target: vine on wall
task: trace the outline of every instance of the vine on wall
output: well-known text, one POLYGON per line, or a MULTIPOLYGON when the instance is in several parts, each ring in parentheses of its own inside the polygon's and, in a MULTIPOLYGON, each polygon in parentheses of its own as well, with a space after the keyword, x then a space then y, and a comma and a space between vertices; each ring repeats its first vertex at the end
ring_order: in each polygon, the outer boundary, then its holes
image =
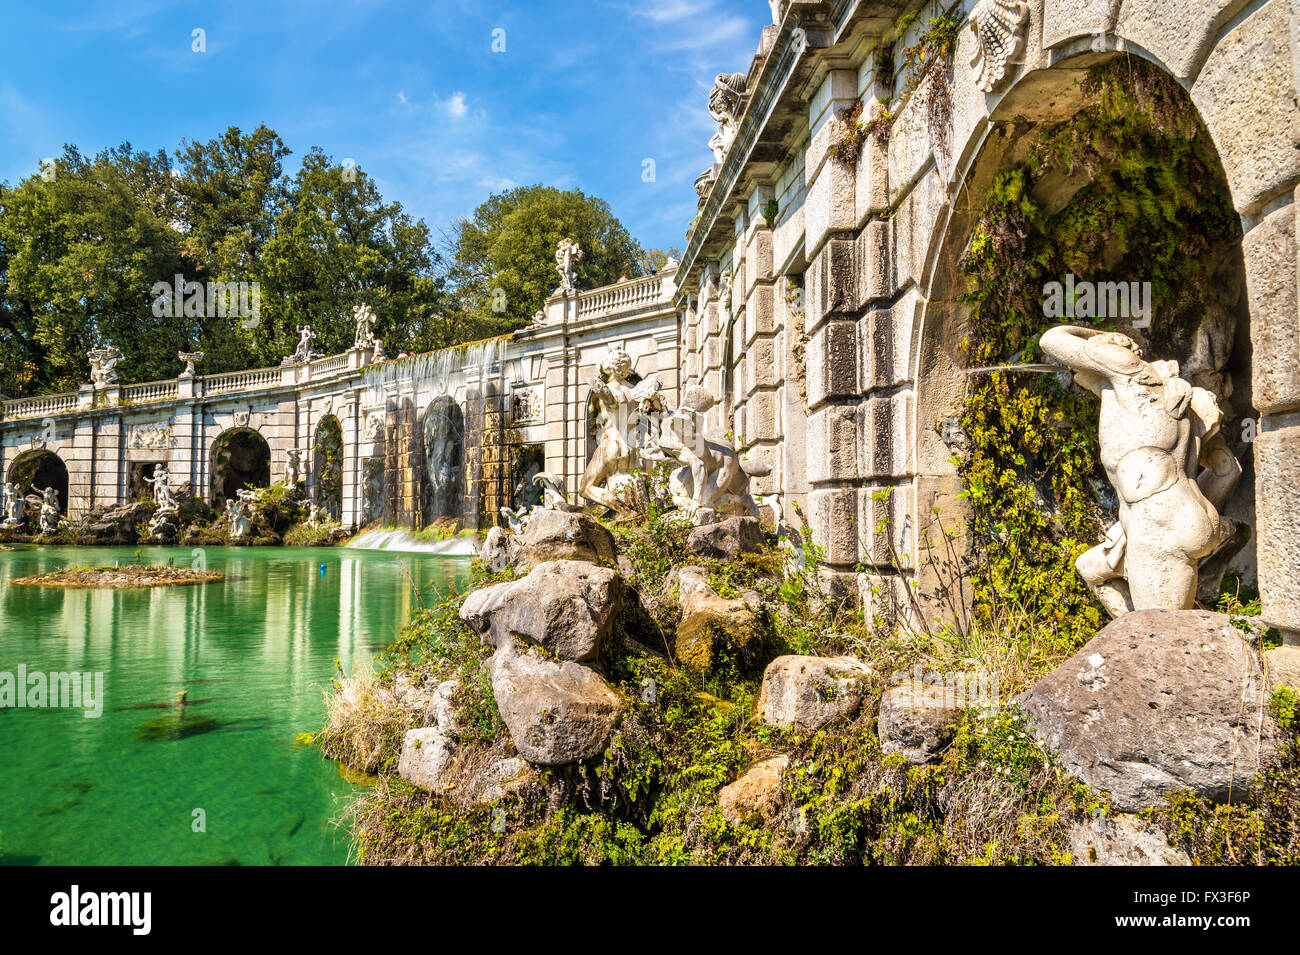
MULTIPOLYGON (((1193 320, 1191 310, 1223 293, 1222 248, 1240 235, 1212 144, 1183 91, 1166 74, 1136 58, 1092 68, 1081 90, 1096 102, 1065 123, 1044 130, 1026 162, 1002 173, 991 187, 962 263, 970 277, 968 334, 961 346, 969 368, 1044 361, 1037 339, 1055 320, 1043 316, 1043 286, 1071 272, 1082 281, 1151 281, 1154 318, 1174 337, 1193 320), (1062 207, 1048 192, 1075 173, 1083 184, 1062 207)), ((1097 456, 1098 402, 1052 375, 998 371, 971 375, 961 423, 971 445, 959 468, 973 514, 972 538, 978 552, 973 590, 975 614, 987 616, 997 599, 1014 599, 1039 619, 1056 625, 1062 642, 1077 646, 1093 634, 1103 618, 1073 566, 1074 558, 1095 544, 1114 517, 1109 486, 1097 456)), ((1125 319, 1069 319, 1130 333, 1125 319)))

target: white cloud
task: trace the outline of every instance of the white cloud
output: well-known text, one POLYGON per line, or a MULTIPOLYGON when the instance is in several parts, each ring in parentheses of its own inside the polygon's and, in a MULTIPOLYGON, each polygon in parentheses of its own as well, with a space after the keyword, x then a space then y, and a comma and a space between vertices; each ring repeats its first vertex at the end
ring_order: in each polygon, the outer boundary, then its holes
POLYGON ((447 102, 446 107, 449 114, 455 118, 460 118, 466 115, 468 111, 464 93, 460 91, 456 91, 447 102))

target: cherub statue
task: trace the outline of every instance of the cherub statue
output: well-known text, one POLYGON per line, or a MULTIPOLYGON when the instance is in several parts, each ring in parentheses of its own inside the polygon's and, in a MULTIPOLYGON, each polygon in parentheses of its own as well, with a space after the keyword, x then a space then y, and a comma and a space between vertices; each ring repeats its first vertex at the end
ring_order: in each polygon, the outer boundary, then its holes
POLYGON ((620 346, 612 346, 590 383, 591 392, 596 404, 595 424, 597 435, 596 447, 580 481, 578 491, 580 497, 614 511, 620 521, 636 517, 636 508, 628 502, 628 496, 639 497, 635 486, 637 479, 642 477, 637 453, 634 448, 636 428, 639 418, 638 405, 660 390, 659 378, 652 376, 635 385, 631 382, 632 362, 628 352, 620 346))
POLYGON ((1196 598, 1199 562, 1213 552, 1229 533, 1216 510, 1239 479, 1242 470, 1219 433, 1222 416, 1215 395, 1180 378, 1176 361, 1144 361, 1139 347, 1125 335, 1084 327, 1055 326, 1042 335, 1041 346, 1049 357, 1073 369, 1076 383, 1099 396, 1101 403, 1099 430, 1100 458, 1119 500, 1119 521, 1108 530, 1104 541, 1079 557, 1075 567, 1113 618, 1140 609, 1191 609, 1196 598))
POLYGON ((576 262, 583 258, 583 253, 577 242, 572 239, 564 239, 558 244, 555 256, 556 267, 561 277, 561 284, 556 291, 560 293, 573 293, 577 291, 576 282, 576 262))

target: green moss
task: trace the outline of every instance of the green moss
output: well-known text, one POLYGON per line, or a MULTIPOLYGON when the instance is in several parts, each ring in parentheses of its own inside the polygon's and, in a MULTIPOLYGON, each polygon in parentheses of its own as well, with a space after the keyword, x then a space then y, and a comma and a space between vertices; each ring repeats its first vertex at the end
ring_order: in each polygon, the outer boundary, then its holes
MULTIPOLYGON (((1098 100, 1069 121, 1043 131, 1028 161, 998 176, 985 201, 964 262, 970 277, 968 335, 962 344, 964 363, 973 368, 1042 361, 1037 338, 1050 323, 1042 311, 1043 286, 1068 274, 1095 281, 1143 279, 1152 282, 1153 311, 1164 328, 1179 328, 1204 302, 1212 285, 1222 281, 1212 251, 1239 233, 1211 144, 1177 84, 1143 61, 1133 58, 1090 70, 1083 91, 1098 100), (1088 180, 1055 212, 1034 190, 1047 180, 1077 175, 1088 180)), ((996 601, 1009 598, 1038 620, 1059 626, 1063 651, 1079 645, 1100 625, 1100 612, 1073 566, 1075 558, 1098 541, 1113 515, 1104 510, 1093 488, 1108 486, 1098 458, 1096 400, 1045 375, 994 371, 971 376, 961 422, 971 448, 958 467, 973 514, 973 537, 979 550, 973 596, 977 620, 989 621, 996 601)))

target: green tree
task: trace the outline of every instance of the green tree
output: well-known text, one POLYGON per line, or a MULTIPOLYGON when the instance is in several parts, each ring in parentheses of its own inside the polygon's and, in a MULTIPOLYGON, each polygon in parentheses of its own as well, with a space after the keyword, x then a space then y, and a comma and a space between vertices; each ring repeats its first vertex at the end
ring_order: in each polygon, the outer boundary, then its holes
POLYGON ((468 218, 457 222, 450 237, 449 278, 466 313, 463 325, 485 334, 498 334, 524 325, 560 283, 553 255, 561 239, 575 239, 584 252, 576 268, 579 287, 591 288, 617 281, 624 272, 631 278, 647 273, 646 253, 614 216, 606 202, 577 191, 534 184, 493 195, 468 218))
POLYGON ((119 370, 126 380, 142 380, 156 374, 175 374, 176 352, 197 335, 195 320, 152 316, 149 289, 162 276, 185 270, 188 264, 172 216, 177 196, 166 153, 139 153, 125 144, 88 159, 69 145, 45 175, 35 173, 4 193, 0 214, 0 327, 4 327, 0 391, 15 395, 70 389, 88 378, 87 349, 107 343, 131 343, 119 370))

